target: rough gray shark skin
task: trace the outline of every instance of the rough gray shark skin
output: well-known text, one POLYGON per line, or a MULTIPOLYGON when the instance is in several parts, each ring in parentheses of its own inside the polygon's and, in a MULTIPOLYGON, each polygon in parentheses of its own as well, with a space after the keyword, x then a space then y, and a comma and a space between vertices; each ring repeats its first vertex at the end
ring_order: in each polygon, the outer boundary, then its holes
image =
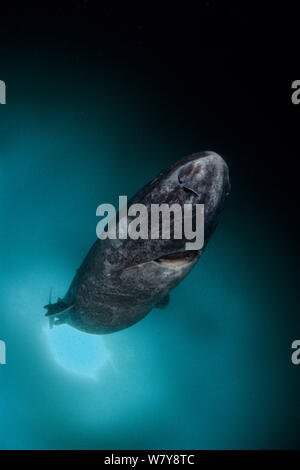
POLYGON ((203 152, 193 154, 177 162, 161 172, 138 192, 128 203, 129 208, 131 204, 140 203, 145 204, 150 215, 150 204, 175 203, 182 205, 187 204, 204 204, 204 247, 197 251, 185 251, 185 244, 189 241, 184 238, 178 240, 173 237, 171 217, 171 240, 145 240, 98 239, 91 248, 75 276, 64 298, 45 306, 51 325, 68 324, 84 332, 95 334, 105 334, 119 331, 136 323, 155 307, 165 307, 168 303, 169 291, 179 284, 196 264, 216 227, 226 198, 230 191, 228 168, 224 160, 215 152, 203 152))

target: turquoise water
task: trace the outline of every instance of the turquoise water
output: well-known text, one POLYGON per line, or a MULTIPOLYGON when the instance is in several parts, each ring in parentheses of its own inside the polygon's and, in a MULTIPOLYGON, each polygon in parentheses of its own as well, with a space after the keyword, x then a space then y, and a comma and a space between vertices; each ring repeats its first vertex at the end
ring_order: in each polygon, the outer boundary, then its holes
MULTIPOLYGON (((238 164, 232 163, 232 194, 217 230, 201 260, 190 275, 171 293, 170 306, 164 310, 153 310, 144 320, 127 330, 103 337, 83 334, 66 326, 49 330, 43 308, 53 287, 53 298, 63 296, 83 258, 95 239, 96 207, 103 202, 117 204, 118 195, 132 195, 165 166, 192 152, 207 149, 208 142, 203 133, 192 139, 183 133, 177 139, 175 122, 166 119, 161 103, 128 79, 127 86, 120 86, 113 74, 100 84, 95 80, 61 74, 54 93, 49 97, 50 82, 47 73, 40 72, 37 88, 25 74, 21 89, 16 83, 15 94, 5 108, 1 106, 0 223, 0 336, 7 344, 7 365, 0 367, 0 447, 7 449, 140 449, 253 448, 290 447, 294 441, 288 434, 296 426, 295 369, 290 363, 290 344, 296 333, 286 319, 289 311, 296 303, 291 276, 295 267, 294 262, 282 248, 277 222, 260 208, 260 202, 243 187, 238 177, 238 164)), ((229 164, 235 160, 226 149, 209 147, 222 153, 229 164)))

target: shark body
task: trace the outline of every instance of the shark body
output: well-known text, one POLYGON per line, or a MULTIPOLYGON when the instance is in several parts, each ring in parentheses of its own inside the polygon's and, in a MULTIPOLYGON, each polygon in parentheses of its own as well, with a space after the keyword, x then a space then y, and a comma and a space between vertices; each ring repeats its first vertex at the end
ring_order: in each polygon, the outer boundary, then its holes
POLYGON ((151 204, 183 204, 204 204, 204 246, 199 250, 185 250, 186 238, 175 239, 171 224, 171 235, 169 240, 137 239, 113 239, 97 240, 91 248, 77 272, 64 298, 45 306, 51 326, 66 323, 84 332, 94 334, 106 334, 115 332, 131 326, 140 320, 155 307, 163 308, 168 305, 170 291, 181 282, 196 264, 213 233, 218 223, 226 198, 230 191, 228 168, 224 160, 215 152, 203 152, 193 154, 175 163, 161 172, 135 195, 128 204, 143 204, 150 209, 151 204))

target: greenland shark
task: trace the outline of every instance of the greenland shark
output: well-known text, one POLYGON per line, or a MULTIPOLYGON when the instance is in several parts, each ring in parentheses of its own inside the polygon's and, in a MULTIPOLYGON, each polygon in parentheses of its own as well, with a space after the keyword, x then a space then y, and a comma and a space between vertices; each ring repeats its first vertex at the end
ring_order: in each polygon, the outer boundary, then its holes
POLYGON ((169 292, 183 280, 199 260, 217 225, 226 199, 230 192, 229 172, 226 162, 215 152, 208 151, 190 155, 175 163, 163 171, 138 191, 128 204, 142 204, 148 208, 153 204, 178 204, 183 208, 185 204, 204 204, 204 243, 200 250, 186 250, 187 240, 184 235, 178 240, 174 235, 174 219, 171 220, 171 234, 169 239, 149 239, 115 238, 97 239, 89 251, 75 275, 65 296, 45 306, 51 327, 56 325, 67 324, 84 332, 94 334, 108 334, 130 327, 139 321, 154 308, 165 308, 169 302, 169 292))

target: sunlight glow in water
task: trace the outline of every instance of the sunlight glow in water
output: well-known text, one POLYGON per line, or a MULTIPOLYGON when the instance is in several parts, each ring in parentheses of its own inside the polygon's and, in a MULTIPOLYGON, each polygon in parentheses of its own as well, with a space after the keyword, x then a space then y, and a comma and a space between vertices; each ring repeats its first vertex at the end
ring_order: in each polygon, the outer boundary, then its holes
POLYGON ((51 351, 57 363, 70 372, 90 378, 96 379, 99 371, 107 361, 109 357, 102 338, 98 336, 94 335, 85 334, 67 325, 60 325, 59 327, 55 327, 51 330, 47 328, 45 331, 51 351))

